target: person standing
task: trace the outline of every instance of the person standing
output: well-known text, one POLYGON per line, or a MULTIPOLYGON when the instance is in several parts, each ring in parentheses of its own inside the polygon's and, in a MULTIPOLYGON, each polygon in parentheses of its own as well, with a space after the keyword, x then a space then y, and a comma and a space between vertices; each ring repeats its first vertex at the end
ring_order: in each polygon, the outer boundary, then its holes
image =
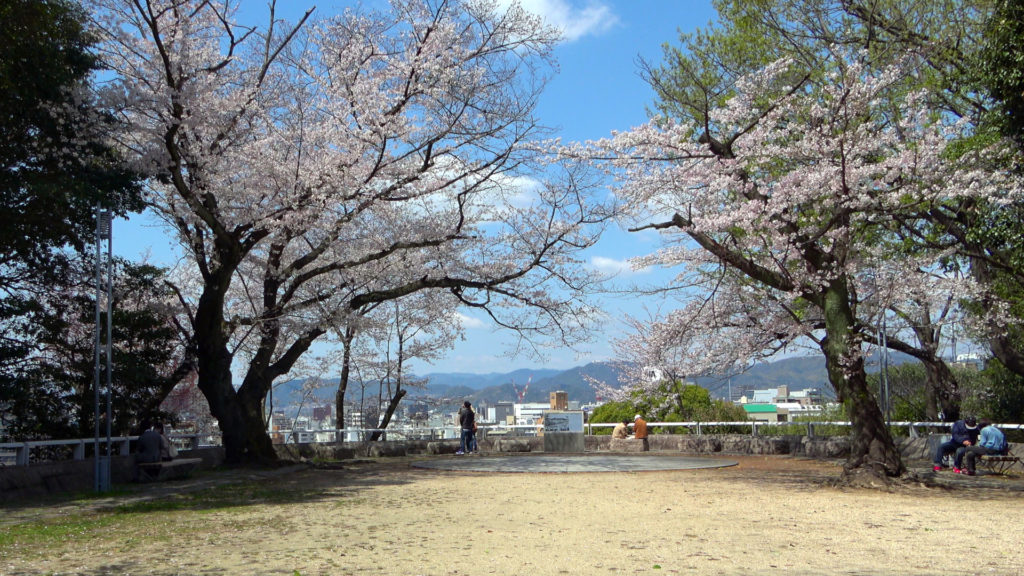
POLYGON ((472 429, 471 433, 468 447, 470 452, 475 453, 479 453, 478 442, 478 424, 476 420, 475 410, 471 409, 474 413, 472 429))
POLYGON ((976 419, 972 416, 968 416, 955 422, 952 427, 950 440, 939 445, 936 449, 933 460, 933 470, 937 472, 944 468, 942 461, 949 453, 955 453, 953 472, 962 473, 963 459, 966 448, 976 444, 979 436, 976 419))
POLYGON ((461 432, 460 443, 460 449, 456 454, 465 454, 472 451, 473 431, 475 424, 475 414, 470 403, 467 399, 458 414, 461 432))
POLYGON ((642 451, 649 451, 649 447, 647 423, 639 414, 636 414, 634 418, 634 437, 637 439, 642 440, 642 451))
POLYGON ((996 428, 989 419, 982 419, 979 424, 980 432, 978 444, 965 449, 966 469, 965 474, 973 476, 976 472, 976 461, 979 456, 986 455, 1006 454, 1008 447, 1003 432, 996 428))

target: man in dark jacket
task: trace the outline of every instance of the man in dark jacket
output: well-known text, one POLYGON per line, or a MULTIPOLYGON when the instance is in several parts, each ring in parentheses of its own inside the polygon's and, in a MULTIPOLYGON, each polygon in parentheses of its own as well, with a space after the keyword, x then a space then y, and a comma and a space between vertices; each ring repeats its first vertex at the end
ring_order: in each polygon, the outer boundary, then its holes
POLYGON ((144 426, 144 430, 140 435, 138 441, 138 453, 136 457, 136 462, 141 463, 153 463, 161 461, 161 449, 162 437, 159 432, 153 429, 148 422, 144 426))
POLYGON ((976 461, 979 456, 1006 454, 1008 450, 1008 445, 1002 431, 998 430, 988 418, 982 418, 979 424, 980 435, 977 444, 970 447, 965 450, 966 456, 966 467, 965 474, 973 476, 976 472, 976 461))
POLYGON ((475 423, 475 415, 470 403, 467 399, 458 414, 461 431, 461 436, 460 449, 456 454, 463 454, 472 452, 473 448, 473 439, 475 423))
POLYGON ((933 460, 933 470, 937 472, 944 468, 942 461, 949 453, 955 453, 953 472, 962 473, 964 455, 967 448, 976 444, 979 436, 976 419, 972 416, 968 416, 955 422, 952 427, 950 440, 939 445, 936 450, 933 460))

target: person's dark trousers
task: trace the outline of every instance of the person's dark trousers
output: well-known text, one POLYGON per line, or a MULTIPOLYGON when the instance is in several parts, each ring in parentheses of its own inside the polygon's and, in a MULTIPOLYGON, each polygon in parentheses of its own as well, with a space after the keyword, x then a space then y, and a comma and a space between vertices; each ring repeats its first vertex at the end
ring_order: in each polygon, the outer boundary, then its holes
POLYGON ((991 450, 982 446, 972 446, 965 449, 964 451, 966 463, 966 469, 971 476, 976 472, 976 462, 978 457, 984 455, 998 454, 1000 452, 996 450, 991 450))
POLYGON ((460 450, 464 453, 468 452, 470 448, 470 439, 473 433, 471 429, 461 429, 461 445, 460 450))
POLYGON ((960 469, 964 469, 964 464, 963 462, 967 447, 961 445, 956 449, 954 459, 954 467, 960 469))
POLYGON ((962 467, 963 450, 964 446, 951 440, 938 445, 933 460, 935 466, 941 466, 943 459, 947 454, 955 452, 956 453, 954 466, 958 468, 962 467))

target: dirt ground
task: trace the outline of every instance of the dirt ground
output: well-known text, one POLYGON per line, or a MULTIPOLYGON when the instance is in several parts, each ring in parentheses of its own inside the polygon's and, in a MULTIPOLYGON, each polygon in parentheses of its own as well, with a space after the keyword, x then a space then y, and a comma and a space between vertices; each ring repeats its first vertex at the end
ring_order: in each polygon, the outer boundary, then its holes
POLYGON ((976 574, 1014 575, 1024 573, 1024 477, 956 477, 920 471, 920 477, 893 489, 837 488, 829 483, 839 474, 838 464, 787 457, 732 457, 739 466, 701 470, 562 474, 453 472, 411 468, 409 459, 353 462, 329 469, 295 469, 274 475, 241 477, 215 473, 191 483, 174 483, 104 500, 1 509, 0 536, 0 574, 161 575, 448 575, 799 574, 803 575, 976 574), (54 520, 78 522, 90 518, 67 537, 35 542, 17 534, 18 526, 54 520), (169 506, 188 490, 246 494, 243 502, 227 506, 169 506))

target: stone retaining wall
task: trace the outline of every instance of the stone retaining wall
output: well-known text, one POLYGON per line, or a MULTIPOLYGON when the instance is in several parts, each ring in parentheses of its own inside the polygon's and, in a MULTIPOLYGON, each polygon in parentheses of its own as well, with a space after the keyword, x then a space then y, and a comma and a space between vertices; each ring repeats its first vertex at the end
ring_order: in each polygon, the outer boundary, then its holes
MULTIPOLYGON (((826 459, 840 459, 849 456, 850 442, 848 437, 813 438, 805 436, 752 436, 748 434, 713 435, 678 435, 665 434, 649 436, 650 451, 666 451, 696 454, 738 454, 789 455, 826 459)), ((353 442, 333 445, 329 444, 277 445, 277 451, 282 458, 316 460, 341 460, 366 457, 454 454, 459 448, 459 439, 392 442, 353 442)), ((544 452, 543 437, 498 437, 482 438, 478 441, 481 452, 544 452)), ((897 444, 905 461, 930 460, 934 443, 927 437, 914 438, 896 438, 897 444)), ((584 436, 584 445, 587 452, 613 451, 620 452, 634 451, 631 443, 613 445, 610 435, 584 436)))
MULTIPOLYGON (((848 438, 811 438, 803 436, 700 435, 650 435, 650 451, 665 451, 692 454, 738 454, 791 455, 825 459, 840 459, 849 456, 850 443, 848 438)), ((0 467, 0 502, 11 502, 64 492, 88 492, 94 489, 94 464, 92 460, 82 460, 21 466, 0 467)), ((454 454, 459 448, 459 439, 417 441, 349 442, 337 444, 292 444, 274 446, 281 458, 293 460, 320 460, 331 461, 367 458, 454 454)), ((544 451, 544 437, 482 436, 479 440, 480 452, 515 453, 544 451)), ((897 439, 904 461, 930 460, 934 444, 929 437, 897 439)), ((586 452, 631 452, 631 443, 613 445, 610 435, 584 436, 584 444, 586 452)), ((111 484, 131 482, 134 471, 134 456, 116 456, 111 459, 111 484)), ((204 448, 181 452, 181 457, 198 457, 204 459, 201 468, 211 468, 223 463, 224 457, 222 448, 204 448)))
MULTIPOLYGON (((0 467, 0 502, 15 502, 58 493, 93 492, 95 485, 95 463, 92 459, 36 464, 25 466, 10 466, 0 467)), ((110 475, 111 485, 132 482, 135 471, 135 455, 113 456, 110 462, 110 475)), ((194 450, 183 450, 178 454, 183 458, 199 458, 203 461, 199 468, 212 468, 224 462, 223 448, 202 448, 194 450)))

